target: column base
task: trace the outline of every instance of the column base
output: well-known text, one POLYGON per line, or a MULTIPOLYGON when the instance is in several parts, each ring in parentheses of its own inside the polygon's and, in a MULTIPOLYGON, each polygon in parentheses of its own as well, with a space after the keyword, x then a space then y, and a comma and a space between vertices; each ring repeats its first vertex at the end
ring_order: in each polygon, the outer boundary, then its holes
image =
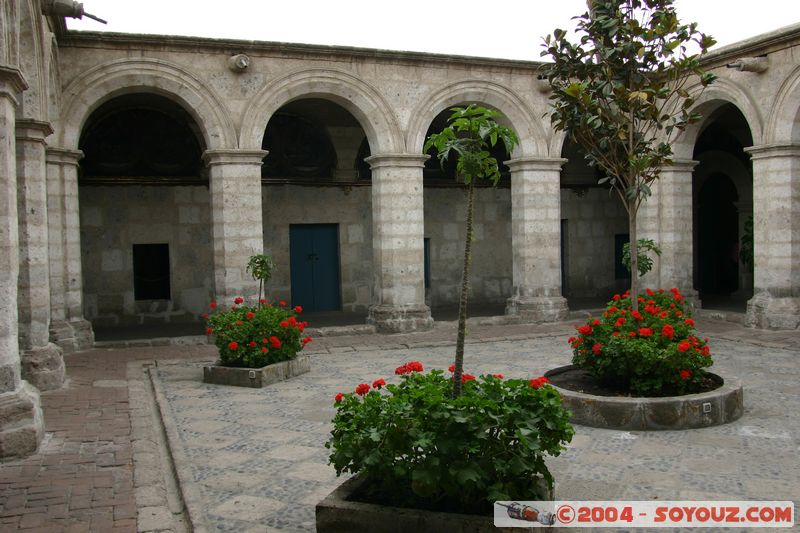
POLYGON ((538 323, 558 322, 566 320, 568 316, 568 308, 567 301, 564 297, 558 296, 553 296, 549 297, 540 297, 524 298, 514 297, 507 299, 506 312, 507 315, 512 315, 519 316, 523 322, 538 323))
POLYGON ((413 306, 400 306, 378 305, 370 307, 367 319, 367 323, 375 326, 378 333, 404 333, 408 332, 430 330, 433 326, 433 319, 431 316, 429 307, 425 305, 413 306))
POLYGON ((65 368, 62 349, 53 343, 49 343, 45 346, 23 351, 20 355, 22 378, 41 391, 53 390, 58 389, 63 385, 65 378, 65 368))
POLYGON ((38 448, 44 434, 44 426, 38 391, 23 380, 15 391, 0 394, 0 458, 21 457, 34 453, 38 448))
POLYGON ((83 318, 67 321, 52 321, 50 327, 50 341, 58 346, 62 349, 64 354, 67 354, 90 349, 94 347, 94 335, 91 323, 83 318))
POLYGON ((800 328, 800 297, 774 297, 765 291, 757 294, 748 301, 745 319, 745 326, 766 329, 777 329, 794 330, 800 328))

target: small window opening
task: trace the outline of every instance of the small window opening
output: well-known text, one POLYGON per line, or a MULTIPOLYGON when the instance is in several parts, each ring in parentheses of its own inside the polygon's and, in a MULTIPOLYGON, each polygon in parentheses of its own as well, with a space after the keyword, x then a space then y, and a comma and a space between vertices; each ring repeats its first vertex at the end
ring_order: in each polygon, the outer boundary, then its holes
POLYGON ((164 243, 156 244, 133 244, 133 253, 134 293, 135 300, 171 300, 170 289, 170 274, 169 245, 164 243))

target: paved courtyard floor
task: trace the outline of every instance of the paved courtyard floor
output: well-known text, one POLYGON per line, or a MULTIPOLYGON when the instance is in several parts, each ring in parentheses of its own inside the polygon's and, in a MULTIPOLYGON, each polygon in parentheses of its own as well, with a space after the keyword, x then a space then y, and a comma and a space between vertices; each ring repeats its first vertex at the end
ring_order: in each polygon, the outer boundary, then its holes
MULTIPOLYGON (((425 333, 387 336, 373 335, 318 337, 312 344, 312 372, 259 390, 206 385, 201 380, 203 363, 215 359, 212 346, 168 346, 95 350, 66 357, 70 381, 64 389, 43 394, 47 436, 39 452, 30 458, 0 463, 0 531, 150 531, 289 532, 314 530, 314 505, 340 482, 327 462, 326 442, 336 392, 348 392, 358 383, 381 377, 394 380, 393 369, 406 360, 421 360, 427 368, 446 368, 451 362, 454 331, 450 325, 425 333)), ((557 482, 556 495, 559 499, 758 500, 800 500, 800 332, 771 332, 745 329, 733 323, 704 319, 699 324, 700 331, 710 336, 718 374, 738 376, 745 386, 745 413, 739 421, 721 427, 675 432, 621 432, 578 426, 569 450, 548 462, 557 482)), ((472 373, 501 372, 508 377, 534 377, 571 359, 566 339, 575 322, 543 326, 471 326, 465 366, 472 373)))

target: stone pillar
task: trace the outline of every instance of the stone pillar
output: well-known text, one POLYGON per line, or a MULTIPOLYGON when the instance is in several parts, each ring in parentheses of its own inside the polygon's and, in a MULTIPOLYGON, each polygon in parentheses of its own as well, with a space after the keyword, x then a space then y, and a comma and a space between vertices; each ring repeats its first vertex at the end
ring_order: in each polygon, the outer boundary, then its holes
POLYGON ((48 123, 29 120, 16 120, 17 185, 20 265, 18 284, 19 337, 22 377, 41 390, 51 390, 60 388, 64 381, 65 373, 62 351, 57 345, 50 343, 50 298, 48 248, 47 193, 46 188, 45 137, 53 132, 48 123))
POLYGON ((372 156, 366 159, 372 171, 373 267, 374 275, 373 304, 369 309, 367 322, 375 325, 378 331, 390 333, 429 329, 433 323, 429 308, 425 303, 424 278, 424 223, 423 168, 428 156, 404 154, 385 154, 372 156))
POLYGON ((754 178, 753 197, 755 270, 754 275, 754 296, 748 303, 745 321, 746 325, 762 328, 793 329, 800 327, 800 144, 775 144, 751 147, 744 150, 752 156, 754 178))
POLYGON ((668 289, 677 286, 687 301, 699 307, 700 301, 694 286, 693 274, 694 270, 693 257, 693 207, 692 172, 698 162, 691 160, 675 160, 672 165, 663 168, 659 177, 657 193, 647 200, 646 204, 657 203, 659 212, 659 232, 655 242, 662 250, 662 256, 657 260, 659 288, 668 289))
POLYGON ((258 284, 245 269, 251 256, 263 253, 263 237, 261 191, 261 171, 262 161, 268 152, 261 150, 219 149, 205 151, 203 158, 210 171, 210 194, 211 198, 215 293, 213 298, 230 306, 236 296, 240 295, 251 300, 258 297, 258 284))
POLYGON ((22 456, 36 451, 43 434, 43 420, 38 391, 21 378, 19 346, 17 296, 19 267, 15 124, 16 120, 17 94, 27 89, 27 82, 18 70, 0 66, 0 191, 0 292, 0 457, 22 456))
POLYGON ((78 162, 83 156, 83 152, 51 147, 46 148, 47 178, 48 239, 50 282, 50 339, 66 353, 89 349, 94 346, 94 334, 90 322, 84 318, 83 309, 82 267, 80 237, 78 174, 78 162))
POLYGON ((505 162, 511 170, 512 234, 513 264, 513 295, 507 300, 506 314, 519 315, 523 320, 538 323, 565 320, 568 314, 567 300, 562 296, 561 280, 560 191, 560 171, 565 159, 527 158, 505 162))

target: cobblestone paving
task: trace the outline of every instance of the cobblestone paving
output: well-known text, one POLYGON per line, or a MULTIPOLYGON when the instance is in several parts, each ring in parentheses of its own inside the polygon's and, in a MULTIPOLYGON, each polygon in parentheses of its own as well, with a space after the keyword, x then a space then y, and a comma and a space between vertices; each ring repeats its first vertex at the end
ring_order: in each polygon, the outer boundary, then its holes
MULTIPOLYGON (((163 399, 162 411, 176 430, 174 446, 185 459, 177 468, 185 487, 190 484, 197 497, 188 503, 196 527, 212 531, 314 531, 314 505, 340 483, 327 461, 328 452, 324 447, 333 414, 332 398, 338 391, 349 392, 356 384, 380 377, 395 379, 393 369, 406 360, 421 360, 427 368, 446 368, 451 362, 452 348, 447 341, 434 338, 392 336, 374 340, 385 346, 348 345, 349 338, 327 338, 312 360, 312 372, 259 390, 203 385, 200 362, 161 361, 153 376, 163 399)), ((623 432, 576 426, 576 435, 567 452, 548 462, 557 482, 556 496, 561 499, 758 500, 800 500, 800 385, 800 358, 797 333, 755 332, 730 323, 707 321, 703 332, 711 334, 716 373, 740 377, 745 385, 745 414, 737 423, 691 431, 623 432)), ((569 361, 570 355, 564 336, 571 330, 564 325, 549 327, 549 335, 539 328, 502 327, 507 339, 468 344, 465 367, 472 373, 502 372, 507 377, 531 377, 569 361)))

